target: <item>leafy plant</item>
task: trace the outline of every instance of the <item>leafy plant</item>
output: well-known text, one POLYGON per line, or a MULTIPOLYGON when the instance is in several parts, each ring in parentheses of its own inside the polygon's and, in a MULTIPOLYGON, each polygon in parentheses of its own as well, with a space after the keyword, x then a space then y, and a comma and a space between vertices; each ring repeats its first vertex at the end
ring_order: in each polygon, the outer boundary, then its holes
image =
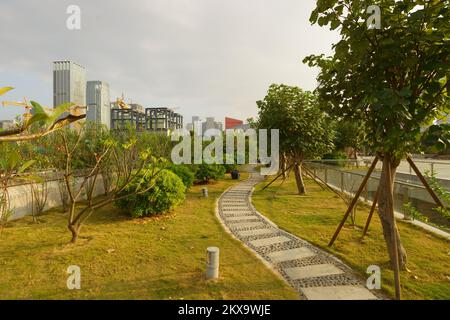
MULTIPOLYGON (((440 199, 444 201, 446 205, 450 204, 450 194, 445 187, 443 187, 439 180, 436 176, 436 173, 429 170, 425 170, 424 175, 427 181, 431 188, 437 195, 440 199)), ((444 217, 448 219, 450 219, 450 209, 447 207, 439 207, 434 209, 434 212, 435 211, 444 217)))
POLYGON ((13 214, 10 209, 9 196, 8 188, 12 181, 17 178, 36 162, 33 160, 23 162, 20 156, 19 147, 16 143, 9 142, 7 143, 0 143, 0 213, 0 217, 2 220, 3 227, 7 222, 10 216, 13 214))
MULTIPOLYGON (((34 101, 31 101, 29 106, 26 102, 24 106, 25 106, 32 110, 32 112, 28 118, 24 118, 15 128, 2 131, 0 131, 0 142, 24 141, 33 140, 45 136, 62 128, 69 124, 85 118, 85 114, 77 116, 70 114, 63 115, 72 107, 76 107, 71 103, 67 103, 56 107, 50 112, 46 112, 44 108, 38 103, 34 101)), ((0 96, 13 89, 12 87, 11 87, 0 87, 0 96)))
POLYGON ((257 123, 259 129, 279 129, 279 146, 281 154, 292 160, 299 194, 304 194, 306 191, 302 176, 302 167, 304 159, 310 159, 319 158, 333 149, 334 130, 329 124, 328 118, 325 112, 320 109, 316 95, 308 91, 304 91, 297 87, 282 85, 272 84, 269 88, 264 100, 257 102, 259 118, 257 123))
POLYGON ((428 218, 420 213, 414 206, 411 202, 409 202, 403 204, 402 208, 405 215, 410 217, 413 220, 419 220, 427 222, 428 220, 428 218))
POLYGON ((204 163, 197 166, 196 165, 195 177, 196 181, 200 183, 208 183, 212 180, 218 180, 223 178, 225 174, 226 169, 223 165, 215 164, 206 164, 204 163))
POLYGON ((450 19, 449 0, 433 1, 411 1, 377 0, 370 1, 370 5, 378 5, 383 20, 381 29, 369 28, 366 22, 372 14, 367 11, 368 1, 338 0, 318 0, 310 18, 311 23, 326 26, 340 33, 340 39, 333 47, 334 51, 333 56, 313 55, 303 60, 311 66, 320 68, 317 91, 323 109, 332 116, 348 121, 363 121, 366 132, 366 143, 383 161, 380 183, 381 187, 378 210, 389 255, 394 269, 398 256, 400 269, 406 269, 406 253, 403 247, 393 214, 393 183, 396 169, 403 157, 417 149, 420 141, 420 131, 422 126, 431 123, 439 114, 447 113, 450 105, 450 47, 447 42, 450 31, 450 19), (395 238, 397 245, 392 244, 395 238))
POLYGON ((151 168, 146 168, 140 172, 136 179, 125 188, 118 196, 129 193, 136 189, 143 188, 148 189, 144 192, 120 199, 115 202, 118 207, 124 209, 134 218, 145 216, 150 216, 164 213, 183 202, 185 198, 185 194, 186 188, 181 178, 171 171, 164 168, 154 180, 152 177, 151 168))
POLYGON ((55 167, 62 166, 60 170, 64 171, 64 179, 69 197, 68 228, 72 235, 71 243, 75 243, 79 236, 82 226, 96 210, 116 201, 139 194, 145 194, 155 185, 150 183, 143 184, 142 170, 145 170, 145 178, 149 181, 154 181, 166 160, 153 157, 150 151, 138 143, 138 137, 135 131, 125 131, 117 133, 109 132, 91 132, 98 130, 94 127, 88 126, 75 130, 59 130, 58 135, 59 141, 58 145, 62 146, 63 162, 56 158, 55 167), (113 173, 114 180, 107 195, 103 197, 96 197, 95 191, 98 178, 105 169, 113 173), (85 195, 86 201, 81 197, 85 195))
POLYGON ((450 152, 450 124, 446 123, 442 123, 444 124, 434 125, 430 126, 423 134, 421 140, 421 144, 427 153, 439 153, 444 154, 450 152))
POLYGON ((185 165, 180 165, 172 164, 166 168, 174 173, 179 177, 180 177, 186 189, 188 189, 192 186, 194 182, 195 176, 194 172, 187 166, 185 165))

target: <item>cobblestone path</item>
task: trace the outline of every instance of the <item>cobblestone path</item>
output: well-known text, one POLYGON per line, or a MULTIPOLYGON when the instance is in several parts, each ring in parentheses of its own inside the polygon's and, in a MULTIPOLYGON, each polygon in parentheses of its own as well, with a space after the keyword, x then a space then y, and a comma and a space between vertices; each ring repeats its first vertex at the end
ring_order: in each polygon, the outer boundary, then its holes
POLYGON ((223 193, 218 202, 218 216, 226 230, 252 250, 270 267, 281 275, 291 286, 297 290, 303 299, 320 300, 356 300, 377 299, 377 297, 363 285, 363 280, 359 277, 347 266, 337 258, 301 239, 287 232, 280 229, 272 222, 258 213, 251 203, 251 197, 253 186, 262 180, 260 174, 252 173, 249 179, 240 183, 223 193))

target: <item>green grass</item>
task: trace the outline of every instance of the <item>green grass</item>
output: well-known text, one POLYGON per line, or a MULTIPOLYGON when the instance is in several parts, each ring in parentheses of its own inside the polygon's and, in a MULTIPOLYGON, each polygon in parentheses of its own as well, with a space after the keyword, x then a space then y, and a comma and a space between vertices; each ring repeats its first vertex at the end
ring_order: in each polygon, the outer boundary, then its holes
POLYGON ((29 217, 10 223, 0 238, 0 299, 298 299, 297 293, 274 274, 237 241, 224 232, 214 214, 215 200, 233 181, 227 179, 209 186, 209 199, 201 198, 201 186, 194 186, 187 195, 186 201, 171 213, 161 217, 132 220, 112 206, 106 207, 93 215, 82 230, 82 237, 76 245, 68 245, 71 236, 66 228, 66 216, 54 210, 40 217, 41 223, 35 225, 29 217), (206 250, 209 245, 220 247, 220 280, 214 282, 204 280, 206 250), (68 290, 66 286, 67 275, 66 270, 69 265, 78 265, 81 269, 81 290, 68 290), (115 251, 108 253, 109 248, 115 251))
MULTIPOLYGON (((346 210, 345 203, 330 191, 324 191, 311 180, 306 180, 307 194, 303 196, 296 195, 295 180, 293 176, 283 183, 277 182, 266 190, 261 191, 264 182, 257 186, 256 191, 253 197, 253 202, 259 211, 284 229, 336 255, 352 267, 364 277, 368 277, 365 273, 369 265, 380 265, 382 276, 382 290, 393 298, 394 292, 393 277, 379 219, 376 213, 364 242, 359 241, 370 208, 366 205, 359 206, 357 211, 356 228, 347 224, 343 229, 331 250, 327 245, 346 210)), ((450 299, 450 248, 449 241, 426 232, 410 224, 398 222, 401 238, 408 255, 408 268, 411 272, 404 271, 401 275, 402 290, 404 299, 450 299)))

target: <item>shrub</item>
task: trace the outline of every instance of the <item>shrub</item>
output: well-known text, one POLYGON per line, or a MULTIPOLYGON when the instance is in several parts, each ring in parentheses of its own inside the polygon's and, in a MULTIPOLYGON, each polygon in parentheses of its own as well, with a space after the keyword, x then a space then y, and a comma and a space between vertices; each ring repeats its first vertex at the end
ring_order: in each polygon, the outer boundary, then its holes
POLYGON ((331 153, 327 154, 322 157, 323 160, 335 160, 326 162, 326 164, 333 165, 342 166, 342 167, 346 165, 348 158, 345 152, 341 151, 334 151, 331 153))
POLYGON ((230 173, 234 170, 237 170, 238 169, 238 165, 236 164, 224 164, 225 171, 226 173, 230 173))
POLYGON ((224 166, 223 165, 213 164, 199 164, 195 173, 195 177, 198 182, 207 183, 211 180, 218 180, 224 177, 224 175, 226 170, 224 166))
MULTIPOLYGON (((138 194, 116 201, 116 205, 120 208, 127 210, 133 218, 145 216, 151 216, 167 212, 184 201, 186 188, 181 178, 171 171, 163 168, 154 181, 155 185, 148 191, 142 194, 138 194)), ((128 189, 135 190, 142 181, 141 180, 132 182, 123 192, 124 194, 129 193, 128 189)), ((141 174, 141 179, 143 179, 143 184, 141 188, 146 188, 145 183, 151 183, 151 181, 146 181, 146 170, 152 170, 150 169, 145 169, 141 174)))
POLYGON ((172 164, 167 168, 174 173, 179 177, 180 177, 185 187, 188 189, 193 185, 195 176, 193 171, 188 167, 185 165, 180 165, 172 164))

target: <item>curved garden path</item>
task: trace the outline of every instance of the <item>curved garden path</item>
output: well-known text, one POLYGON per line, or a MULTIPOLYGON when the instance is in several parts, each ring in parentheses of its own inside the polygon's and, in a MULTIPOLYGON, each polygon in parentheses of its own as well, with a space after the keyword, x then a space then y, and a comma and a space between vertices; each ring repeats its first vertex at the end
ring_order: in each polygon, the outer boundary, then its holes
POLYGON ((218 200, 217 209, 217 216, 226 230, 252 250, 263 262, 287 281, 300 295, 304 299, 337 300, 341 299, 352 300, 377 299, 377 297, 363 285, 363 280, 359 277, 347 266, 337 258, 301 239, 279 228, 273 223, 256 211, 251 202, 253 187, 263 179, 258 173, 252 173, 249 179, 238 184, 224 192, 218 200))

